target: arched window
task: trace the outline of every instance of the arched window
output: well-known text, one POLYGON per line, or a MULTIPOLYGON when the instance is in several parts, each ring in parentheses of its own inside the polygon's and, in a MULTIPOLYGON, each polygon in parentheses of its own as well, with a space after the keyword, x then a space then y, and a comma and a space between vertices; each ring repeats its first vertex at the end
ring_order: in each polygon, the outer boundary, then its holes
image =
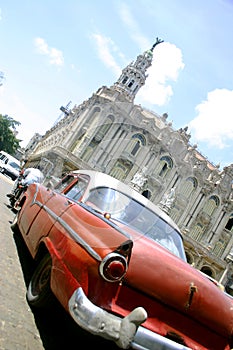
POLYGON ((162 156, 160 159, 158 175, 161 177, 165 177, 168 172, 173 168, 173 163, 172 159, 168 156, 162 156))
POLYGON ((190 236, 195 240, 199 241, 202 238, 205 227, 200 223, 197 224, 192 228, 190 232, 190 236))
POLYGON ((213 249, 213 253, 218 257, 221 257, 223 253, 224 252, 228 242, 224 242, 224 240, 220 238, 218 242, 217 241, 213 249))
POLYGON ((134 82, 134 80, 131 80, 129 84, 128 85, 129 89, 130 88, 133 86, 134 82))
POLYGON ((85 161, 88 161, 91 157, 92 153, 93 155, 94 149, 95 149, 97 145, 92 141, 85 149, 82 154, 81 158, 85 161))
POLYGON ((140 141, 137 140, 135 144, 133 150, 132 148, 131 154, 135 156, 140 147, 140 141))
POLYGON ((213 272, 209 266, 203 266, 200 271, 201 271, 207 275, 211 277, 213 277, 213 272))
POLYGON ((112 116, 108 116, 105 121, 105 123, 98 127, 95 135, 94 138, 98 143, 100 143, 104 137, 106 135, 112 124, 114 119, 112 116))
POLYGON ((115 164, 111 170, 109 174, 110 175, 121 181, 123 181, 126 177, 132 168, 133 164, 130 162, 123 159, 118 159, 115 164))
POLYGON ((218 240, 213 248, 213 253, 218 257, 222 257, 223 253, 225 252, 227 247, 230 242, 232 237, 232 233, 226 230, 222 232, 222 233, 218 239, 218 240))
POLYGON ((220 201, 218 197, 214 195, 212 196, 211 196, 205 204, 203 208, 203 212, 209 215, 210 216, 211 216, 219 205, 220 201))
POLYGON ((184 183, 180 186, 180 194, 184 196, 185 198, 189 198, 192 194, 193 192, 197 187, 197 182, 196 178, 190 177, 188 177, 184 183))
POLYGON ((133 135, 128 145, 126 150, 133 156, 135 156, 138 152, 141 147, 146 145, 146 141, 144 136, 141 134, 138 133, 133 135))
POLYGON ((128 78, 127 76, 123 78, 125 79, 122 80, 122 84, 125 84, 127 82, 128 78))
POLYGON ((119 165, 115 167, 111 170, 110 175, 115 178, 122 181, 123 179, 124 181, 125 175, 125 170, 120 167, 119 165))
POLYGON ((80 135, 78 140, 77 138, 71 148, 73 153, 76 154, 81 154, 85 149, 87 145, 87 141, 91 138, 93 134, 96 129, 98 122, 100 113, 100 109, 99 107, 95 107, 88 119, 84 130, 81 136, 80 135))

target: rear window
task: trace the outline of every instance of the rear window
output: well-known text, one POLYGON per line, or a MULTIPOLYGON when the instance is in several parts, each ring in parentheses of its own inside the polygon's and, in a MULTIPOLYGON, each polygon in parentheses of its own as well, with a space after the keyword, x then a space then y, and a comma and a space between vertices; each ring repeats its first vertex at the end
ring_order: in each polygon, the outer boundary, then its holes
POLYGON ((186 261, 186 257, 184 251, 182 239, 179 233, 171 226, 154 212, 141 203, 130 197, 114 189, 103 187, 98 187, 90 192, 89 196, 86 200, 86 203, 94 208, 111 215, 111 219, 118 221, 132 228, 148 238, 158 243, 170 251, 177 256, 186 261))

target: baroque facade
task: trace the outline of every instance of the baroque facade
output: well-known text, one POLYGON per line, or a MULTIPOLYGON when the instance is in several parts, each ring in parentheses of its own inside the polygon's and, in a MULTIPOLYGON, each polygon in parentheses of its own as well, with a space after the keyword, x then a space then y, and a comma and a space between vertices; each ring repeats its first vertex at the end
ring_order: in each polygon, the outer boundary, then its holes
POLYGON ((124 69, 118 80, 110 87, 103 86, 88 99, 79 105, 75 105, 71 110, 66 110, 63 118, 59 121, 42 137, 37 139, 37 143, 33 142, 33 148, 27 147, 27 166, 35 166, 40 165, 47 177, 47 181, 50 185, 62 177, 66 172, 76 169, 92 169, 109 174, 135 188, 168 213, 182 230, 188 262, 200 270, 226 285, 229 290, 232 280, 232 257, 231 252, 233 245, 233 193, 232 189, 233 171, 233 164, 226 167, 221 171, 218 166, 214 165, 198 152, 197 147, 190 144, 190 135, 187 128, 174 130, 171 123, 167 122, 167 113, 161 116, 134 103, 134 99, 138 91, 145 83, 147 77, 146 72, 152 61, 155 47, 163 41, 158 39, 152 48, 140 55, 124 69))

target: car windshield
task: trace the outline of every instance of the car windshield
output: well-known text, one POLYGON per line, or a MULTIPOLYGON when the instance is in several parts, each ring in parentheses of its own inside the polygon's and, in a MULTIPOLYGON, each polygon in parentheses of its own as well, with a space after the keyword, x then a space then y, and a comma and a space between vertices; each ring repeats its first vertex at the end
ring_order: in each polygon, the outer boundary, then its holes
POLYGON ((136 200, 114 189, 103 187, 99 187, 91 191, 86 201, 87 204, 103 212, 111 214, 111 218, 120 222, 138 231, 148 238, 157 242, 182 259, 186 261, 182 239, 178 232, 171 226, 154 212, 136 200))
POLYGON ((19 171, 20 170, 20 166, 16 163, 12 161, 10 161, 9 164, 11 166, 15 169, 19 171))

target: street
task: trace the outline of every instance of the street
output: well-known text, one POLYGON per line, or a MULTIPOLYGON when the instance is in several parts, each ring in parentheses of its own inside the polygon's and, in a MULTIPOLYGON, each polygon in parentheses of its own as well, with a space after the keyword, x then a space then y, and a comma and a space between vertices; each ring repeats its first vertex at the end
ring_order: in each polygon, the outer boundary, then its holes
POLYGON ((43 346, 37 329, 35 323, 33 315, 25 299, 25 285, 22 272, 12 231, 10 227, 10 221, 14 218, 14 213, 7 207, 8 203, 8 199, 6 195, 12 188, 13 182, 4 175, 0 174, 0 256, 1 260, 0 271, 0 296, 1 300, 0 309, 0 350, 43 349, 43 346))
POLYGON ((107 349, 120 349, 108 341, 85 332, 77 326, 56 300, 50 310, 31 309, 28 304, 26 298, 26 289, 32 272, 33 262, 29 254, 19 233, 13 233, 10 226, 15 214, 12 211, 8 206, 9 202, 6 194, 10 192, 14 183, 4 175, 0 174, 0 256, 1 260, 0 271, 0 296, 1 300, 0 307, 0 350, 54 350, 83 349, 87 347, 107 349))

